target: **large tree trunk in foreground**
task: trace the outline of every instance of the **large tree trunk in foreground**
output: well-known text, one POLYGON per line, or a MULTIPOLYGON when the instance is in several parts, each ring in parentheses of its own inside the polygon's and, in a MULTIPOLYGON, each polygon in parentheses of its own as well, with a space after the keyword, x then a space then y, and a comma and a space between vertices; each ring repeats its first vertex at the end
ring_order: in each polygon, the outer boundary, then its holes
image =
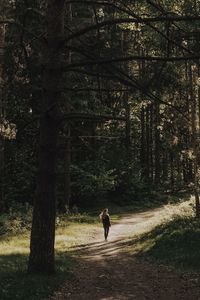
POLYGON ((0 26, 0 204, 3 200, 3 178, 4 160, 4 141, 1 128, 1 124, 3 123, 3 107, 2 90, 2 86, 1 82, 2 74, 3 56, 3 41, 4 39, 3 28, 4 27, 0 26))
POLYGON ((47 37, 46 48, 43 54, 44 71, 43 78, 43 85, 44 93, 40 124, 40 135, 39 158, 38 178, 36 196, 34 206, 33 219, 31 237, 29 264, 28 267, 29 272, 38 272, 51 273, 55 271, 54 252, 55 228, 55 176, 56 156, 58 132, 58 125, 57 116, 58 104, 61 98, 61 94, 58 90, 62 79, 61 61, 62 57, 62 47, 64 31, 64 0, 57 1, 53 0, 47 0, 47 37))

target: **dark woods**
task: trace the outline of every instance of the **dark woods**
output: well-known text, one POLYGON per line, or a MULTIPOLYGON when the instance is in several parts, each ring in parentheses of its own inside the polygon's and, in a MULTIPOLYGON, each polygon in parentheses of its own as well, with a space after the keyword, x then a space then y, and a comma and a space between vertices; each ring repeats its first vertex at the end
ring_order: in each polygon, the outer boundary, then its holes
POLYGON ((55 214, 57 209, 63 212, 75 205, 79 207, 95 206, 106 198, 126 205, 132 201, 144 201, 153 199, 157 192, 174 192, 178 190, 192 191, 196 196, 196 213, 199 214, 198 186, 200 105, 199 38, 200 7, 198 1, 164 1, 162 6, 155 1, 56 1, 52 0, 44 1, 1 1, 0 30, 0 194, 1 211, 8 211, 10 207, 27 203, 34 204, 33 222, 31 238, 31 252, 29 262, 29 271, 33 272, 37 271, 54 272, 54 257, 55 214))

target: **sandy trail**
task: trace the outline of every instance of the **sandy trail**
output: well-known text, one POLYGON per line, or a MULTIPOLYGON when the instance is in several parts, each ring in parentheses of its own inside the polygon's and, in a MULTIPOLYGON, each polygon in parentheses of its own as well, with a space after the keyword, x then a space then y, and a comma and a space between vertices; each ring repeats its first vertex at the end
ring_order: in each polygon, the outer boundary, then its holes
MULTIPOLYGON (((71 251, 76 251, 80 257, 80 261, 73 274, 73 280, 64 284, 60 291, 56 292, 50 299, 53 300, 58 299, 85 300, 89 299, 100 300, 125 300, 129 299, 144 300, 200 300, 200 278, 196 275, 190 276, 178 273, 163 266, 157 265, 142 261, 127 252, 127 247, 128 243, 134 236, 148 231, 156 225, 162 223, 164 218, 170 219, 175 211, 180 209, 180 207, 173 206, 154 209, 150 211, 128 215, 122 218, 118 223, 111 226, 108 243, 103 241, 103 231, 99 230, 96 237, 88 244, 75 246, 71 251)), ((187 207, 188 203, 182 205, 187 207)))

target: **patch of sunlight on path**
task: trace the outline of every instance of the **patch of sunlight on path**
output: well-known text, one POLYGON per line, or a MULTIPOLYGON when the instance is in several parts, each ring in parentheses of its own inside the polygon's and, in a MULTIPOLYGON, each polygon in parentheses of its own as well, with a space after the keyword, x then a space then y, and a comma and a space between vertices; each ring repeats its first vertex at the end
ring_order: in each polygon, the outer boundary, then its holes
POLYGON ((125 238, 144 233, 149 231, 156 226, 166 221, 172 220, 175 216, 182 215, 192 215, 193 211, 192 204, 194 200, 192 196, 191 199, 187 201, 177 204, 169 204, 162 207, 146 211, 147 212, 138 213, 131 215, 121 219, 119 224, 114 225, 111 232, 111 236, 110 240, 114 240, 120 237, 124 237, 125 238))
POLYGON ((156 226, 177 216, 190 216, 194 213, 193 208, 194 199, 192 196, 190 200, 174 205, 166 205, 160 208, 152 209, 146 212, 129 214, 118 221, 111 226, 108 243, 103 240, 103 229, 96 230, 96 236, 91 239, 89 243, 81 243, 70 248, 73 253, 77 252, 79 258, 81 258, 78 265, 74 270, 74 281, 63 284, 62 289, 57 292, 47 300, 86 300, 84 299, 93 300, 148 300, 200 300, 199 295, 199 285, 194 287, 191 283, 190 279, 181 276, 177 273, 163 266, 152 265, 147 262, 138 260, 134 255, 130 254, 128 250, 128 246, 134 247, 134 238, 138 235, 149 231, 156 226))

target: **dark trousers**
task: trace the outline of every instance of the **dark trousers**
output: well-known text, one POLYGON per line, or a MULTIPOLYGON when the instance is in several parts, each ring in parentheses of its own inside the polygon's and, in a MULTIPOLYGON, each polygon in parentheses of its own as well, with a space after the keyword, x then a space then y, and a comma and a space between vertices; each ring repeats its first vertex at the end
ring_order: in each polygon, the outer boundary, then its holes
POLYGON ((109 226, 105 226, 104 224, 104 235, 105 239, 107 239, 109 231, 109 226))

